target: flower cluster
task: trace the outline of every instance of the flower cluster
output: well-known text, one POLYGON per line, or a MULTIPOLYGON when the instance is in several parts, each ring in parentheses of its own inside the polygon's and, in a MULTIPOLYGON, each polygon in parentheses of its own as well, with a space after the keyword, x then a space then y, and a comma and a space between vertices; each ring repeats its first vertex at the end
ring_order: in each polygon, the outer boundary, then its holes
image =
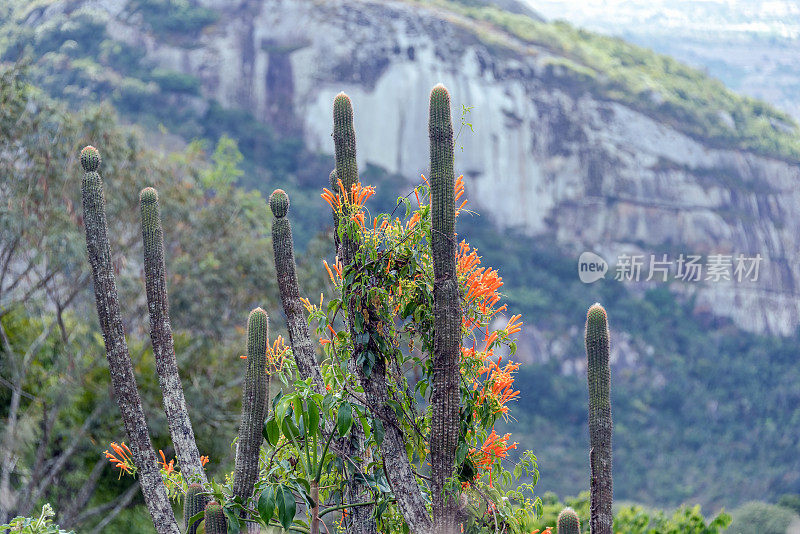
POLYGON ((137 469, 131 457, 132 453, 125 443, 118 444, 111 441, 110 446, 114 453, 109 452, 109 450, 104 450, 104 455, 115 467, 119 468, 120 472, 119 477, 124 473, 134 477, 137 469))
POLYGON ((517 448, 518 443, 516 442, 509 444, 510 432, 500 437, 493 428, 492 431, 480 449, 470 449, 470 456, 477 468, 489 471, 500 461, 504 459, 508 456, 508 451, 517 448))
POLYGON ((338 181, 338 191, 339 192, 335 193, 325 188, 321 196, 338 215, 345 215, 345 211, 349 212, 350 220, 357 221, 360 227, 364 229, 364 223, 365 217, 362 209, 364 204, 370 197, 374 195, 375 191, 374 186, 362 186, 361 181, 352 185, 349 194, 342 195, 339 193, 346 190, 340 178, 338 181))
MULTIPOLYGON (((170 498, 177 498, 180 494, 184 486, 184 479, 177 466, 174 458, 167 462, 164 452, 159 449, 160 460, 157 460, 157 464, 168 491, 170 498)), ((128 446, 123 442, 119 444, 111 442, 110 447, 113 452, 105 449, 104 454, 112 465, 120 470, 119 475, 120 479, 123 473, 129 475, 136 476, 137 468, 132 458, 132 453, 128 446)), ((201 465, 205 467, 209 460, 208 456, 200 456, 201 465)))
MULTIPOLYGON (((506 305, 497 306, 501 299, 500 289, 504 283, 498 272, 490 267, 481 266, 481 259, 477 251, 462 240, 457 251, 457 273, 465 303, 464 308, 463 328, 465 337, 472 340, 471 345, 462 347, 462 375, 467 383, 471 385, 473 406, 473 417, 480 418, 487 416, 492 422, 500 415, 507 421, 509 417, 509 403, 517 399, 521 393, 514 389, 514 373, 519 369, 519 364, 509 360, 502 366, 503 355, 494 355, 500 345, 509 344, 513 351, 512 336, 522 330, 521 315, 513 315, 502 329, 491 331, 490 327, 496 316, 506 310, 506 305)), ((491 432, 485 439, 480 449, 471 449, 470 458, 477 467, 488 472, 490 485, 492 467, 507 456, 509 450, 516 448, 516 443, 508 445, 509 434, 500 438, 492 427, 491 432)))
MULTIPOLYGON (((271 345, 268 342, 266 355, 268 368, 270 374, 277 373, 282 367, 287 355, 291 349, 286 345, 281 335, 279 335, 271 345)), ((247 359, 246 355, 239 355, 239 359, 247 359)))

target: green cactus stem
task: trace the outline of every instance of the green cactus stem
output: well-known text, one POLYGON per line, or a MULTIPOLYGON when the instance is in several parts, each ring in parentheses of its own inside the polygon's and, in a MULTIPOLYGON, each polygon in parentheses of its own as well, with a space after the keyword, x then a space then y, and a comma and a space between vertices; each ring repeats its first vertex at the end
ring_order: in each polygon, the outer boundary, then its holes
POLYGON ((613 491, 612 472, 612 420, 610 394, 609 334, 606 310, 599 304, 595 304, 589 308, 587 315, 585 340, 587 356, 587 368, 589 399, 590 465, 591 469, 590 494, 590 529, 593 534, 612 534, 613 517, 612 512, 613 491))
POLYGON ((580 534, 580 521, 576 512, 568 506, 559 513, 557 521, 557 534, 580 534))
POLYGON ((227 523, 222 506, 216 502, 211 501, 205 508, 204 523, 204 528, 205 534, 228 534, 227 523))
POLYGON ((207 480, 200 458, 189 416, 175 356, 173 337, 170 324, 164 253, 163 236, 158 195, 155 189, 148 187, 140 192, 141 225, 143 242, 145 282, 150 322, 150 333, 159 382, 162 392, 164 407, 172 439, 181 468, 188 480, 195 480, 205 484, 207 480))
POLYGON ((208 496, 204 493, 203 487, 199 484, 194 483, 188 485, 184 501, 184 523, 187 534, 196 534, 201 520, 196 521, 190 525, 189 520, 195 515, 204 510, 209 500, 208 496))
POLYGON ((296 271, 291 224, 286 216, 289 208, 289 197, 283 190, 277 189, 270 195, 269 204, 274 217, 272 228, 273 246, 278 286, 284 311, 286 315, 290 342, 299 372, 303 379, 311 378, 316 392, 324 396, 326 392, 325 385, 318 365, 301 301, 296 271))
POLYGON ((429 114, 431 206, 432 226, 431 233, 434 273, 434 338, 431 435, 430 442, 432 477, 433 516, 436 532, 453 533, 458 530, 452 496, 447 495, 443 484, 452 478, 459 433, 459 366, 462 315, 456 273, 454 145, 449 92, 440 84, 431 90, 429 114))
POLYGON ((335 145, 336 177, 341 180, 347 194, 349 194, 351 186, 358 182, 358 169, 356 159, 356 142, 353 118, 353 108, 349 97, 345 93, 341 93, 335 97, 333 110, 334 118, 334 127, 333 136, 335 145))
POLYGON ((88 256, 92 272, 95 297, 99 321, 103 335, 112 383, 134 460, 137 467, 143 496, 158 534, 179 534, 179 528, 171 507, 148 432, 147 425, 125 337, 111 255, 105 209, 105 204, 102 178, 97 171, 101 162, 100 154, 94 147, 88 146, 81 151, 80 159, 85 172, 82 183, 82 200, 88 256))
POLYGON ((254 485, 258 476, 259 452, 263 438, 262 433, 263 424, 266 416, 267 379, 266 364, 266 356, 268 341, 268 316, 262 308, 256 308, 249 314, 247 330, 247 369, 243 391, 242 412, 235 463, 233 486, 233 494, 245 502, 252 496, 254 485))

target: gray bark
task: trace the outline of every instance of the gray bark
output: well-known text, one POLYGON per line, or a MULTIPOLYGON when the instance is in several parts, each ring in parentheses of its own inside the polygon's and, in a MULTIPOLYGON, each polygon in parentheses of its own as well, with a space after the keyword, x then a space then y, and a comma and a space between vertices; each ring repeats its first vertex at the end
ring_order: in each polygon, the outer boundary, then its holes
POLYGON ((140 195, 145 278, 150 324, 150 334, 160 387, 170 432, 180 467, 189 482, 198 482, 205 485, 207 480, 196 443, 178 370, 174 348, 174 342, 170 323, 163 241, 163 236, 157 192, 151 188, 146 188, 140 195))
POLYGON ((147 424, 137 386, 127 345, 120 309, 108 238, 103 185, 99 174, 88 169, 83 178, 82 190, 84 221, 88 256, 92 271, 97 312, 106 348, 106 354, 115 395, 138 472, 143 495, 154 525, 158 534, 180 534, 159 469, 148 431, 147 424))

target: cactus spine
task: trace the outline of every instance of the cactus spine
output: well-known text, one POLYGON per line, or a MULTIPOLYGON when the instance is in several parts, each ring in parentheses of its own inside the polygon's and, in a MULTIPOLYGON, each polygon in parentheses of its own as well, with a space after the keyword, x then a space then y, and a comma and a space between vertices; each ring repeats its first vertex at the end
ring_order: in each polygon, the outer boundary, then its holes
POLYGON ((440 84, 431 90, 429 114, 431 206, 432 228, 431 233, 434 273, 434 335, 432 411, 430 447, 431 452, 433 515, 437 533, 457 532, 452 496, 445 495, 444 483, 452 477, 459 434, 459 361, 461 341, 460 336, 462 318, 456 273, 454 162, 454 146, 449 94, 446 88, 440 84))
POLYGON ((150 322, 150 334, 165 411, 171 435, 182 470, 189 480, 193 479, 203 483, 208 483, 206 477, 197 447, 178 371, 170 322, 164 255, 163 234, 157 190, 147 186, 140 193, 141 224, 143 241, 145 282, 150 322))
POLYGON ((208 496, 203 493, 203 487, 199 484, 193 483, 188 486, 185 497, 184 504, 184 523, 187 534, 196 534, 200 521, 196 521, 190 525, 189 520, 195 515, 204 510, 208 501, 208 496))
POLYGON ((81 151, 80 160, 85 172, 82 182, 82 199, 88 256, 92 272, 97 311, 106 349, 112 383, 132 452, 140 477, 142 493, 158 534, 178 534, 179 530, 157 464, 155 453, 151 443, 126 341, 111 258, 102 179, 97 170, 101 162, 101 156, 95 147, 87 146, 81 151))
POLYGON ((228 534, 227 522, 221 505, 216 502, 211 502, 205 507, 204 524, 205 534, 228 534))
POLYGON ((590 529, 592 534, 611 534, 613 521, 612 508, 613 493, 612 470, 612 420, 610 394, 609 335, 606 312, 600 304, 595 304, 589 308, 587 315, 585 338, 587 357, 587 368, 589 399, 590 462, 591 470, 590 529))
POLYGON ((557 534, 580 534, 581 527, 579 518, 576 512, 572 508, 568 507, 560 512, 557 521, 557 534))
POLYGON ((262 308, 256 308, 249 314, 247 330, 247 371, 243 390, 242 413, 236 454, 233 487, 233 494, 244 502, 252 496, 254 485, 258 476, 260 446, 263 439, 262 430, 266 414, 267 381, 266 366, 266 356, 268 341, 268 316, 262 308))

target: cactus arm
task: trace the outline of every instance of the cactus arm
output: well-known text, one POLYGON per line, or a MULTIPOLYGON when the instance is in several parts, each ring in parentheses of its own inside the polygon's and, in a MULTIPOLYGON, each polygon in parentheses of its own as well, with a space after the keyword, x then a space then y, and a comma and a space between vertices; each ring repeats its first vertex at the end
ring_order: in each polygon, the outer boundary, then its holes
POLYGON ((141 224, 143 241, 145 281, 150 323, 150 334, 163 401, 171 436, 182 471, 189 479, 207 483, 206 476, 201 462, 189 416, 175 356, 174 343, 170 324, 163 242, 163 233, 160 215, 158 195, 155 189, 149 187, 142 190, 140 194, 141 224))
MULTIPOLYGON (((388 391, 386 376, 385 359, 378 357, 368 377, 358 365, 357 373, 370 409, 384 421, 385 433, 381 446, 384 470, 389 481, 401 512, 412 532, 420 534, 432 533, 432 525, 425 503, 405 448, 405 440, 394 410, 388 403, 388 391)), ((335 97, 333 110, 336 175, 346 190, 339 194, 346 194, 358 180, 355 134, 353 123, 353 110, 351 101, 343 92, 335 97)), ((346 236, 342 240, 341 246, 343 263, 346 267, 354 262, 358 244, 346 236)), ((343 289, 343 298, 347 304, 349 318, 353 316, 354 304, 348 296, 348 287, 343 289)), ((365 348, 354 342, 353 360, 365 348)), ((349 326, 352 340, 356 339, 353 320, 349 319, 349 326)))
POLYGON ((564 508, 559 514, 557 521, 557 534, 580 534, 580 521, 576 512, 571 507, 564 508))
POLYGON ((245 502, 252 496, 254 485, 258 477, 259 465, 259 451, 263 439, 262 430, 266 414, 267 381, 266 356, 268 341, 268 316, 262 308, 256 308, 249 314, 247 332, 247 371, 243 390, 242 413, 237 447, 233 485, 233 494, 245 502))
POLYGON ((286 216, 289 208, 289 197, 282 189, 276 189, 270 197, 269 204, 274 216, 272 231, 274 258, 279 290, 284 311, 286 316, 290 342, 300 375, 304 379, 311 378, 315 392, 323 396, 326 394, 325 385, 317 362, 308 327, 303 311, 296 272, 291 224, 286 216))
POLYGON ((612 419, 610 397, 610 370, 609 357, 610 353, 609 336, 606 312, 600 304, 594 304, 588 311, 587 315, 585 341, 587 356, 587 370, 589 397, 590 467, 591 467, 590 528, 592 534, 611 534, 613 521, 612 508, 613 492, 612 469, 612 419))
POLYGON ((429 127, 431 170, 431 212, 432 220, 431 239, 434 273, 434 340, 432 393, 431 397, 432 413, 430 438, 433 514, 437 532, 447 533, 458 532, 452 495, 447 495, 444 486, 446 481, 452 478, 459 433, 459 366, 462 314, 456 274, 455 211, 453 132, 450 110, 450 97, 445 87, 440 84, 431 90, 429 127))
POLYGON ((188 520, 200 512, 204 510, 209 500, 208 496, 203 493, 203 487, 199 484, 194 483, 189 485, 187 489, 184 501, 184 523, 187 534, 196 534, 201 520, 196 521, 190 525, 188 520))
POLYGON ((94 147, 85 147, 81 153, 81 163, 85 172, 82 183, 82 200, 88 256, 92 272, 97 311, 103 335, 114 392, 140 478, 141 489, 150 514, 158 534, 176 534, 180 532, 170 504, 162 478, 157 466, 157 461, 147 429, 147 424, 137 386, 125 337, 112 262, 108 235, 102 179, 97 170, 100 163, 100 154, 94 147))

